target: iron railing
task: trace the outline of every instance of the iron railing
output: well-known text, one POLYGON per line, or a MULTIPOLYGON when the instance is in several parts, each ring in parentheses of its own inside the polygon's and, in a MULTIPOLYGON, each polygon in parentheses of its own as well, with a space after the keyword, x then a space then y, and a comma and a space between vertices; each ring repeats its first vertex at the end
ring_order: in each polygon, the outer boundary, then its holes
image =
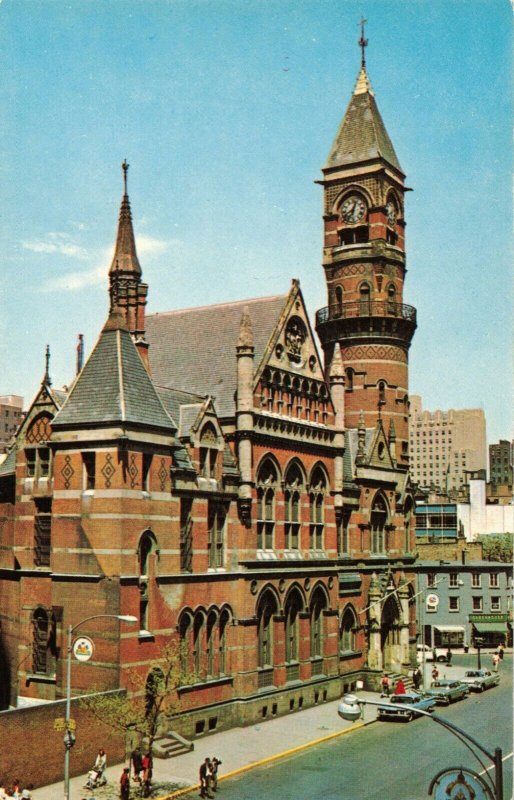
POLYGON ((318 325, 332 320, 365 317, 385 317, 402 319, 416 323, 416 309, 412 306, 387 300, 358 300, 348 302, 338 303, 322 308, 316 312, 316 324, 318 325))

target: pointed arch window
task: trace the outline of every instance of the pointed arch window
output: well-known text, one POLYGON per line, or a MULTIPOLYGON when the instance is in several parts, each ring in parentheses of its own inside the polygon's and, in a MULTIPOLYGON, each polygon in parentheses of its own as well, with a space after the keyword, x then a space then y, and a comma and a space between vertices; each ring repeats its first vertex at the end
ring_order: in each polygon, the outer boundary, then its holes
POLYGON ((324 510, 325 498, 327 490, 327 483, 325 475, 322 469, 318 467, 314 471, 311 478, 309 498, 310 504, 310 540, 309 545, 311 550, 323 550, 324 521, 324 510))
POLYGON ((356 630, 357 624, 355 615, 351 609, 347 608, 344 613, 342 618, 340 630, 340 648, 341 652, 350 652, 356 650, 356 630))
POLYGON ((299 615, 302 609, 302 601, 298 591, 293 591, 286 602, 285 613, 285 658, 286 662, 298 661, 299 655, 299 615))
POLYGON ((227 662, 227 636, 229 627, 230 615, 228 610, 224 609, 221 613, 219 619, 218 641, 219 661, 219 674, 224 675, 229 674, 229 670, 227 662))
POLYGON ((348 368, 345 370, 346 382, 345 387, 347 391, 351 392, 352 390, 353 392, 354 378, 354 371, 352 368, 348 368))
POLYGON ((207 423, 202 430, 200 438, 200 472, 201 476, 208 479, 212 478, 216 478, 216 469, 218 453, 216 430, 211 423, 207 423))
POLYGON ((385 381, 379 381, 378 386, 378 391, 379 395, 378 400, 379 405, 385 405, 386 401, 386 385, 385 381))
POLYGON ((48 443, 51 436, 51 426, 52 416, 47 413, 41 413, 33 420, 28 429, 25 439, 27 444, 32 445, 25 449, 26 463, 26 475, 37 480, 51 477, 52 464, 51 453, 48 443))
POLYGON ((387 290, 387 307, 389 315, 395 315, 397 307, 396 298, 397 300, 396 292, 396 288, 394 284, 389 284, 387 290))
POLYGON ((150 591, 149 581, 150 565, 150 555, 156 551, 157 547, 156 539, 151 531, 147 530, 142 535, 139 542, 138 553, 139 584, 140 596, 140 611, 139 615, 140 619, 140 631, 148 631, 149 625, 149 613, 150 591))
POLYGON ((298 550, 300 542, 301 520, 301 498, 304 482, 302 472, 297 464, 293 464, 288 470, 286 474, 285 489, 285 545, 288 550, 298 550))
POLYGON ((335 289, 335 301, 334 314, 339 317, 343 315, 343 289, 341 285, 337 285, 335 289))
POLYGON ((192 660, 193 644, 192 640, 193 624, 193 618, 190 612, 184 612, 181 616, 179 622, 180 656, 181 672, 184 677, 189 676, 192 671, 192 660))
POLYGON ((275 598, 271 592, 267 592, 260 601, 257 613, 258 625, 258 665, 260 668, 273 666, 274 659, 273 617, 277 612, 277 606, 275 598))
POLYGON ((203 656, 203 641, 205 629, 205 615, 201 612, 197 612, 194 617, 193 626, 193 637, 192 646, 193 644, 192 657, 193 667, 195 676, 199 680, 204 676, 205 672, 203 656))
POLYGON ((216 662, 216 646, 215 638, 217 631, 218 615, 213 609, 208 613, 206 629, 206 674, 207 678, 217 676, 216 662))
POLYGON ((276 493, 278 486, 278 474, 275 466, 270 459, 266 459, 259 467, 257 481, 257 514, 258 518, 257 523, 257 548, 263 550, 272 550, 274 545, 276 501, 276 493))
POLYGON ((310 613, 310 626, 311 658, 319 658, 323 656, 324 652, 323 612, 327 606, 326 598, 324 593, 320 588, 314 592, 311 600, 310 613))

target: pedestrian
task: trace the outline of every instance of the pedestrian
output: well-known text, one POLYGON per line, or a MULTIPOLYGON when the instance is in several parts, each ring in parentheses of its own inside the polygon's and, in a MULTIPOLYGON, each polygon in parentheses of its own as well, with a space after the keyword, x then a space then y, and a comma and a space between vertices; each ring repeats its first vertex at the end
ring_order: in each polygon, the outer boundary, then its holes
POLYGON ((384 674, 381 681, 382 693, 383 696, 389 696, 390 692, 390 680, 388 675, 384 674))
POLYGON ((10 797, 15 798, 20 798, 21 796, 21 792, 20 781, 16 778, 13 782, 12 788, 11 790, 10 797))
POLYGON ((412 678, 413 683, 415 691, 418 691, 419 688, 421 683, 421 673, 418 667, 413 671, 412 678))
POLYGON ((504 647, 503 643, 500 643, 499 647, 498 645, 498 653, 500 661, 502 661, 504 657, 504 647))
POLYGON ((451 647, 448 647, 446 655, 446 658, 448 667, 451 666, 452 656, 452 652, 450 648, 451 647))
POLYGON ((151 785, 151 781, 153 774, 153 761, 152 757, 151 752, 147 752, 142 759, 143 777, 142 775, 143 795, 144 797, 148 797, 150 795, 151 785))
POLYGON ((211 767, 210 757, 206 757, 204 761, 201 765, 199 770, 200 788, 200 797, 204 798, 213 796, 209 794, 211 767))
POLYGON ((9 796, 7 792, 6 786, 6 782, 0 779, 0 800, 8 800, 9 796))
POLYGON ((136 746, 131 754, 131 760, 133 772, 133 777, 136 782, 141 782, 141 774, 140 774, 143 770, 143 760, 141 750, 139 746, 136 746))
POLYGON ((494 653, 492 657, 493 670, 494 672, 498 672, 499 665, 500 659, 498 653, 494 653))
POLYGON ((401 677, 397 682, 394 691, 394 695, 401 695, 406 693, 405 685, 401 677))
POLYGON ((439 677, 439 672, 436 665, 434 664, 431 675, 432 679, 432 681, 436 681, 439 677))
POLYGON ((121 775, 120 780, 120 796, 121 800, 129 800, 130 796, 130 768, 124 768, 121 775))
POLYGON ((22 790, 21 796, 22 800, 32 800, 32 796, 31 791, 33 787, 32 783, 22 790))
POLYGON ((211 778, 211 783, 213 791, 216 792, 218 787, 218 769, 222 762, 217 757, 213 757, 211 761, 211 768, 210 772, 211 778))

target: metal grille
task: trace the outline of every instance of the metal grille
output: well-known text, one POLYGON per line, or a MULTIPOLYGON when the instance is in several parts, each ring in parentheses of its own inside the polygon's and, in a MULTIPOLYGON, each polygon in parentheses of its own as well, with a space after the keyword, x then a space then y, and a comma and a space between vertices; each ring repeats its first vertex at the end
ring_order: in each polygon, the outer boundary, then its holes
POLYGON ((35 566, 50 566, 51 535, 51 515, 37 515, 35 518, 35 566))
POLYGON ((274 673, 273 668, 267 668, 259 670, 258 675, 258 687, 259 689, 272 686, 273 684, 273 675, 274 673))
POLYGON ((287 665, 286 670, 286 679, 288 682, 295 681, 300 679, 300 665, 297 663, 287 665))

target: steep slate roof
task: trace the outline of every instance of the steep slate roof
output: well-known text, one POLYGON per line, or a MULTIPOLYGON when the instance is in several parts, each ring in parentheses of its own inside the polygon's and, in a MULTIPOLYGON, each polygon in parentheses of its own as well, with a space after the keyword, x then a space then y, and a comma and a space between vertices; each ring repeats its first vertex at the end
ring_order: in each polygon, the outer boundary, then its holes
POLYGON ((0 477, 10 475, 15 473, 16 463, 16 449, 14 446, 7 454, 4 460, 0 464, 0 477))
POLYGON ((177 421, 179 426, 178 436, 180 437, 189 435, 190 429, 198 416, 205 401, 205 398, 199 395, 188 392, 160 386, 156 386, 157 391, 162 402, 166 410, 173 420, 177 421))
POLYGON ((236 350, 239 334, 241 317, 245 306, 249 307, 254 339, 256 369, 289 294, 275 296, 182 310, 147 316, 145 321, 146 337, 150 347, 149 352, 152 376, 156 384, 213 397, 217 413, 222 417, 233 415, 235 410, 234 401, 237 371, 236 350))
POLYGON ((172 435, 176 430, 176 425, 165 410, 120 313, 114 310, 105 326, 94 349, 74 385, 65 403, 52 422, 54 428, 67 426, 130 423, 158 429, 163 429, 172 435))
POLYGON ((392 143, 387 132, 379 111, 365 71, 361 69, 356 86, 333 144, 326 164, 324 169, 346 165, 353 165, 359 162, 367 161, 378 158, 384 159, 403 174, 392 143))

